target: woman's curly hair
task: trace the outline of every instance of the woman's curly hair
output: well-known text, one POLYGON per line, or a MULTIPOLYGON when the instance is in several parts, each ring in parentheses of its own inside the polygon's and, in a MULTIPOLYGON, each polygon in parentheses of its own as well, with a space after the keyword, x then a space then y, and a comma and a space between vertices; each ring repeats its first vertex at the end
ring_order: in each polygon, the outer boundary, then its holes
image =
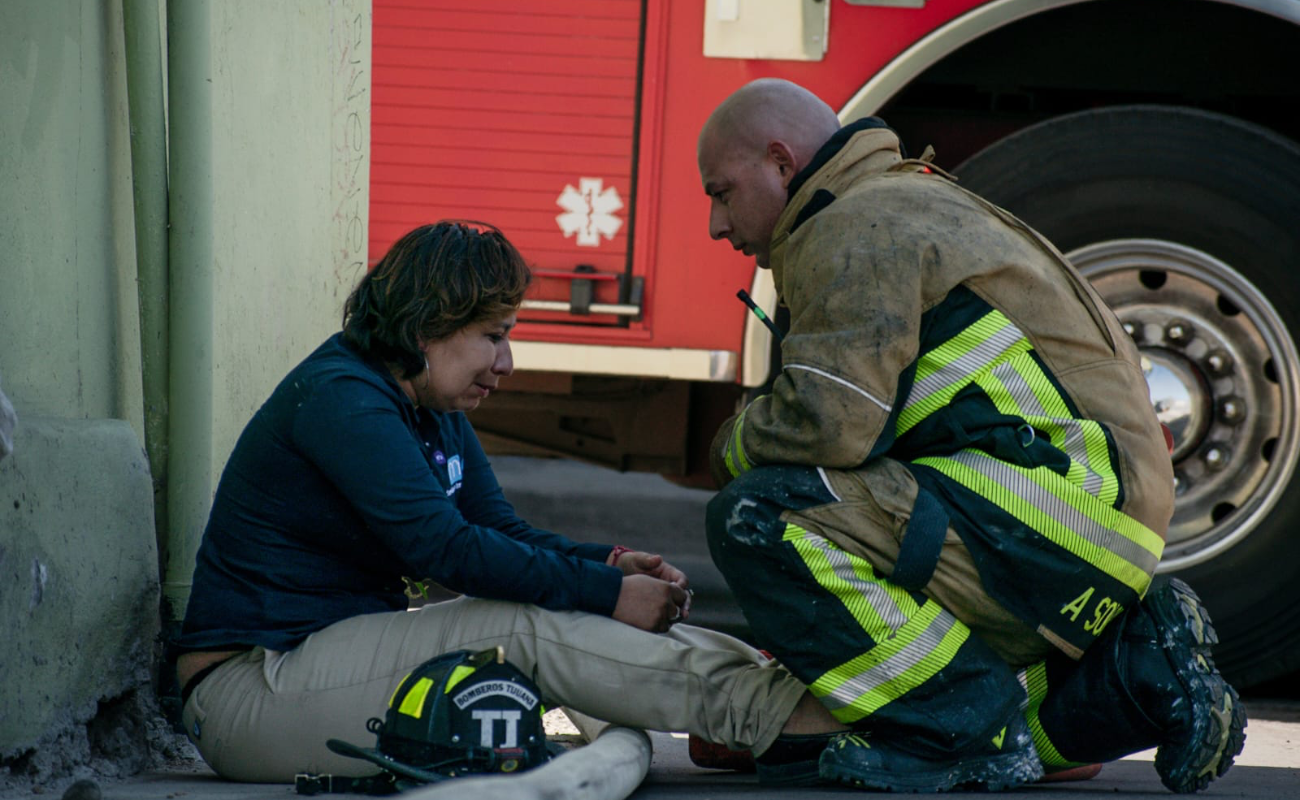
POLYGON ((417 375, 426 367, 420 343, 442 339, 473 323, 506 315, 519 307, 532 276, 520 253, 495 226, 469 221, 446 220, 414 229, 397 241, 373 269, 362 278, 344 304, 343 338, 365 356, 398 366, 406 380, 417 375))

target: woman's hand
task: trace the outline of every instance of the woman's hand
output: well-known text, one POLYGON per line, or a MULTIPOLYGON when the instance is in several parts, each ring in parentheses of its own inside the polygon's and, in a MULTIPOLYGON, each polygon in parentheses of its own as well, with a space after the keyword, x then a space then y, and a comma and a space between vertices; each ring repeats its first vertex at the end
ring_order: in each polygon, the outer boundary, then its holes
POLYGON ((679 586, 683 589, 689 589, 688 580, 684 573, 664 560, 660 555, 637 551, 625 551, 619 557, 616 563, 611 565, 618 567, 626 576, 639 575, 648 575, 679 586))
POLYGON ((646 574, 625 574, 612 617, 616 620, 640 629, 652 632, 666 632, 674 623, 684 619, 689 600, 689 593, 680 585, 646 574))

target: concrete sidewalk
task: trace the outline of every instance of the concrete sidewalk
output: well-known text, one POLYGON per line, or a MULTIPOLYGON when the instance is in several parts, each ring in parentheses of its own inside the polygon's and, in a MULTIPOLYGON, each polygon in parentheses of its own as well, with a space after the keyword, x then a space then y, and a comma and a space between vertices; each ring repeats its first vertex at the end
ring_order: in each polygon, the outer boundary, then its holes
MULTIPOLYGON (((1300 797, 1300 701, 1251 701, 1246 704, 1251 720, 1245 750, 1230 773, 1196 796, 1202 798, 1232 797, 1253 800, 1300 797)), ((632 796, 633 800, 705 800, 711 798, 751 798, 757 800, 783 800, 857 795, 845 789, 766 789, 759 787, 753 775, 700 769, 689 762, 685 734, 651 733, 654 754, 647 779, 632 796)), ((101 785, 102 800, 287 800, 298 796, 290 785, 238 784, 219 780, 202 764, 189 764, 101 785)), ((1023 800, 1066 800, 1105 795, 1116 798, 1173 797, 1159 783, 1148 752, 1105 766, 1100 775, 1091 781, 1065 784, 1041 784, 1017 789, 1014 796, 1023 800)), ((66 786, 51 787, 44 797, 59 797, 66 786)), ((472 779, 465 779, 465 797, 473 798, 472 779)))

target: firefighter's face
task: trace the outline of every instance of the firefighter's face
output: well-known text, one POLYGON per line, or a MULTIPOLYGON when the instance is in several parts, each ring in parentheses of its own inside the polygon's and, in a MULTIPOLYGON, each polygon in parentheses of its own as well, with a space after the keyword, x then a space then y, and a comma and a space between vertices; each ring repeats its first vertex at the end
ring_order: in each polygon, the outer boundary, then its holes
POLYGON ((793 160, 787 147, 780 142, 771 142, 765 150, 706 134, 699 145, 698 163, 704 188, 710 199, 709 234, 714 239, 726 239, 735 249, 755 257, 759 267, 769 267, 770 242, 777 222, 787 202, 787 188, 795 173, 793 160))

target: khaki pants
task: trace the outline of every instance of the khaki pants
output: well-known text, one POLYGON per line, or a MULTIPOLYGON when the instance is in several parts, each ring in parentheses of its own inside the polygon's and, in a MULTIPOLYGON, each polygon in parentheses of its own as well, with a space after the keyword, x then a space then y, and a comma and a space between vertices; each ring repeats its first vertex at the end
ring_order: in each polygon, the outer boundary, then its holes
POLYGON ((687 731, 735 749, 764 750, 775 738, 806 689, 791 674, 743 643, 725 635, 681 624, 662 635, 644 632, 605 617, 578 612, 551 612, 529 605, 463 598, 412 611, 364 615, 328 626, 286 653, 257 648, 223 663, 196 687, 183 709, 184 728, 208 764, 225 779, 259 782, 291 782, 298 771, 353 776, 373 774, 373 765, 337 755, 326 749, 326 739, 337 738, 370 748, 376 739, 365 727, 368 717, 383 717, 390 697, 402 678, 425 660, 452 650, 504 647, 507 659, 538 682, 548 706, 563 705, 613 723, 656 730, 687 731))

